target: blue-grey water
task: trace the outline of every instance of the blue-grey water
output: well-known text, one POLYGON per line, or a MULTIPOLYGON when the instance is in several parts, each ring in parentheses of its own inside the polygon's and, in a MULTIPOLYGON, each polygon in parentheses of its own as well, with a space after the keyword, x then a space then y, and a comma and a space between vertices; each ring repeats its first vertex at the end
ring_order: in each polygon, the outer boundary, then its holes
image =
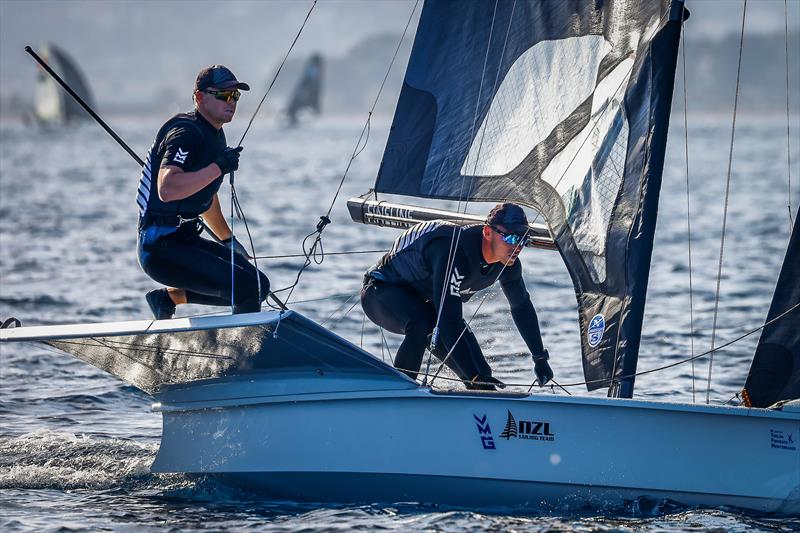
MULTIPOLYGON (((37 345, 3 345, 0 360, 0 525, 1 531, 144 530, 274 530, 591 531, 784 531, 800 528, 796 519, 764 517, 733 509, 689 509, 667 502, 635 502, 621 509, 590 508, 574 515, 532 514, 499 515, 424 505, 310 505, 271 501, 218 484, 214 479, 149 473, 160 440, 161 422, 147 395, 72 357, 37 345)), ((0 317, 17 316, 25 325, 123 320, 149 317, 143 294, 157 285, 140 272, 135 255, 137 164, 94 123, 47 131, 6 121, 0 123, 0 317)), ((673 123, 667 155, 639 367, 646 371, 710 349, 730 136, 730 117, 689 118, 689 157, 693 306, 690 312, 684 131, 680 118, 673 123)), ((785 116, 740 118, 737 124, 716 334, 717 345, 757 328, 764 321, 789 235, 789 203, 796 214, 800 198, 800 123, 792 118, 791 194, 789 189, 785 116)), ((328 208, 354 148, 362 121, 327 119, 290 131, 259 117, 246 140, 236 184, 259 257, 299 254, 301 242, 328 208)), ((358 304, 350 311, 364 271, 380 254, 329 255, 306 270, 292 296, 292 307, 384 358, 396 349, 400 339, 392 335, 383 349, 378 330, 365 320, 358 304)), ((534 299, 558 383, 582 382, 575 298, 570 280, 557 253, 529 249, 522 256, 527 285, 534 299)), ((350 223, 344 201, 372 186, 388 130, 387 122, 375 121, 365 150, 354 160, 323 237, 327 252, 386 249, 398 232, 350 223)), ((490 292, 471 323, 499 378, 512 383, 531 383, 531 362, 509 319, 503 296, 490 292)), ((705 402, 708 358, 638 377, 637 398, 705 402)), ((729 402, 742 387, 759 333, 714 354, 710 391, 711 403, 729 402)), ((113 125, 138 153, 144 154, 163 117, 113 118, 113 125)), ((303 260, 299 257, 261 259, 275 289, 290 284, 303 260)), ((247 120, 240 116, 227 128, 229 139, 238 139, 247 120)), ((205 313, 209 308, 181 307, 178 315, 205 313)), ((227 212, 230 191, 225 185, 220 196, 227 212)), ((475 298, 466 308, 471 316, 482 298, 475 298)), ((567 388, 572 394, 589 394, 580 386, 567 388)), ((486 205, 470 205, 471 212, 486 212, 486 205)))

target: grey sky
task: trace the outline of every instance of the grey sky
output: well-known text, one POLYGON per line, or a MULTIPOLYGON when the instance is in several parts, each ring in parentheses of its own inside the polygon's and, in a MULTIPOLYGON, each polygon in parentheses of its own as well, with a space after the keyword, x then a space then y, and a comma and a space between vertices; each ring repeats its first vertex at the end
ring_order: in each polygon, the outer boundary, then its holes
MULTIPOLYGON (((198 70, 209 63, 225 63, 239 76, 260 85, 275 68, 285 53, 312 3, 308 1, 227 1, 83 0, 61 1, 37 0, 28 1, 0 0, 0 92, 23 91, 34 78, 36 64, 22 50, 27 43, 36 48, 46 41, 54 42, 73 56, 86 74, 99 100, 104 100, 104 93, 124 91, 132 85, 141 85, 144 92, 163 83, 168 76, 189 87, 198 70)), ((321 50, 326 54, 341 55, 365 36, 386 31, 400 32, 412 9, 413 2, 398 0, 376 2, 338 1, 319 1, 295 49, 295 55, 301 57, 313 50, 321 50)))
MULTIPOLYGON (((198 69, 210 63, 224 63, 241 77, 257 86, 264 84, 283 56, 311 4, 310 0, 282 1, 250 0, 186 0, 180 1, 132 0, 0 0, 0 95, 7 97, 13 92, 26 94, 35 75, 35 63, 22 50, 27 43, 37 47, 46 40, 57 43, 75 58, 86 74, 99 102, 123 98, 134 92, 146 98, 156 98, 163 87, 190 87, 198 69)), ((296 48, 295 57, 301 57, 317 49, 327 55, 340 56, 368 35, 389 31, 400 33, 414 5, 414 0, 320 0, 296 48)), ((742 0, 687 0, 693 18, 687 29, 688 36, 720 36, 740 30, 742 0)), ((747 31, 753 33, 784 32, 784 0, 750 0, 748 7, 747 31)), ((797 31, 800 14, 800 0, 788 0, 790 28, 797 31)))

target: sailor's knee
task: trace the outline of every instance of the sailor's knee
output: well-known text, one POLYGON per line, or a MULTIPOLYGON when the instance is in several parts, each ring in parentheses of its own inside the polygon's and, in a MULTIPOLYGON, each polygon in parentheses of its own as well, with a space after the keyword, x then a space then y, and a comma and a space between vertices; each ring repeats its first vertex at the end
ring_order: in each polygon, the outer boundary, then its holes
POLYGON ((424 316, 418 316, 413 318, 406 323, 404 332, 407 336, 422 337, 426 337, 432 333, 435 323, 424 316))

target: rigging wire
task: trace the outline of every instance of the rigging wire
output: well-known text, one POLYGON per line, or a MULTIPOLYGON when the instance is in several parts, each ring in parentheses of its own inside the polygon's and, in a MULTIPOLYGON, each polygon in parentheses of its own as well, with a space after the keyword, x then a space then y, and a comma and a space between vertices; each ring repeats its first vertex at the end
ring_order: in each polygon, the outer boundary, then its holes
POLYGON ((302 24, 284 57, 268 87, 267 90, 261 99, 256 109, 252 115, 245 130, 242 135, 237 146, 237 147, 241 146, 244 139, 247 134, 248 133, 253 122, 259 112, 269 93, 272 89, 279 75, 291 52, 299 38, 313 10, 317 3, 317 0, 314 0, 302 24))
MULTIPOLYGON (((688 122, 688 107, 686 67, 686 37, 685 30, 681 32, 681 44, 683 76, 684 117, 684 146, 685 160, 686 194, 687 230, 688 252, 689 303, 690 327, 690 353, 694 356, 694 336, 693 313, 693 304, 692 253, 690 196, 689 163, 688 122)), ((692 386, 692 402, 696 403, 696 392, 695 383, 696 377, 694 360, 693 359, 691 364, 692 386)), ((682 17, 682 26, 685 26, 685 12, 682 17)), ((686 9, 684 4, 683 11, 686 9)))
MULTIPOLYGON (((731 138, 730 143, 726 181, 723 216, 716 286, 715 300, 711 338, 711 347, 713 350, 715 343, 716 333, 723 262, 727 218, 729 203, 730 184, 736 125, 737 111, 740 84, 745 24, 746 18, 747 0, 743 0, 742 19, 735 89, 735 95, 732 120, 731 138)), ((707 405, 710 400, 710 393, 713 362, 713 352, 709 359, 707 383, 706 398, 707 405)))
MULTIPOLYGON (((380 249, 378 250, 363 250, 347 251, 329 252, 325 252, 325 256, 346 255, 385 253, 389 251, 388 249, 380 249)), ((276 259, 295 258, 306 257, 306 254, 287 254, 283 255, 272 255, 258 256, 257 259, 276 259)))
MULTIPOLYGON (((467 321, 465 321, 465 326, 460 333, 453 345, 449 350, 444 358, 440 362, 438 367, 431 380, 430 386, 432 387, 435 380, 449 359, 458 343, 466 332, 469 326, 489 296, 489 292, 484 295, 473 313, 467 321)), ((508 265, 504 263, 493 283, 496 283, 507 267, 508 265)), ((523 239, 515 248, 514 252, 521 250, 523 239)), ((426 377, 429 370, 429 364, 426 370, 426 377)), ((526 231, 525 236, 529 233, 526 231)))
POLYGON ((784 0, 784 8, 785 14, 784 18, 785 26, 785 58, 786 90, 786 122, 787 144, 787 165, 788 187, 788 200, 787 204, 789 219, 789 230, 791 234, 793 226, 793 213, 791 203, 792 186, 791 177, 791 162, 790 131, 790 97, 789 74, 789 43, 788 16, 788 0, 784 0))
MULTIPOLYGON (((640 376, 661 371, 678 366, 685 363, 705 357, 730 346, 782 319, 789 314, 800 307, 799 301, 777 316, 753 329, 748 331, 733 339, 707 351, 666 365, 638 372, 629 376, 622 376, 622 379, 640 376)), ((165 353, 172 353, 178 356, 188 356, 207 357, 225 359, 233 359, 230 356, 205 352, 197 352, 174 349, 162 349, 117 341, 105 341, 122 346, 130 346, 138 350, 165 353)), ((552 390, 556 385, 563 390, 569 387, 576 387, 603 382, 608 380, 594 380, 580 382, 556 384, 549 386, 552 390)), ((96 338, 90 338, 99 343, 95 344, 75 342, 71 339, 54 341, 61 343, 95 348, 100 344, 96 338)), ((42 341, 23 341, 32 343, 49 350, 50 345, 42 341)), ((506 383, 507 386, 518 387, 529 387, 530 383, 506 383)), ((460 379, 441 376, 437 378, 448 381, 464 382, 460 379)), ((487 382, 475 382, 481 384, 490 384, 487 382)), ((388 351, 388 342, 385 347, 388 351)), ((383 341, 387 342, 384 336, 383 341)), ((139 361, 135 362, 143 364, 139 361)))
MULTIPOLYGON (((496 19, 498 0, 495 0, 491 23, 487 41, 487 45, 477 94, 470 134, 470 139, 474 138, 475 129, 478 117, 486 72, 493 33, 496 19)), ((447 294, 446 287, 449 280, 449 276, 445 275, 438 308, 436 320, 431 338, 430 353, 434 351, 438 338, 439 326, 444 300, 447 294)), ((445 273, 449 273, 452 269, 454 264, 456 251, 460 237, 461 231, 457 228, 453 233, 450 240, 450 245, 445 273)), ((464 200, 465 194, 464 190, 467 174, 462 174, 461 179, 459 197, 456 211, 461 212, 461 205, 464 200)), ((464 212, 466 212, 467 204, 464 204, 464 212)), ((430 358, 427 366, 430 367, 430 358)))
MULTIPOLYGON (((746 332, 735 338, 716 347, 699 354, 694 355, 669 364, 637 372, 633 374, 621 376, 617 379, 628 379, 658 372, 700 359, 722 350, 734 344, 776 322, 800 307, 800 302, 798 302, 779 315, 753 329, 746 332)), ((569 383, 546 385, 552 389, 556 386, 562 389, 608 382, 607 378, 594 380, 569 383)), ((518 383, 506 382, 505 385, 511 387, 529 387, 530 383, 518 383)), ((438 379, 463 382, 463 380, 444 376, 438 376, 438 379)), ((477 384, 491 384, 488 382, 474 382, 477 384)))
MULTIPOLYGON (((496 0, 494 8, 487 44, 473 119, 471 127, 470 138, 473 138, 478 120, 478 113, 480 108, 481 98, 495 23, 498 2, 496 0)), ((429 371, 437 339, 446 290, 449 277, 447 275, 443 281, 445 285, 442 289, 437 315, 430 346, 426 370, 425 380, 429 371)), ((457 249, 461 234, 460 228, 451 235, 450 249, 448 255, 446 272, 450 272, 454 265, 457 249)), ((472 189, 472 181, 468 192, 465 196, 464 189, 467 175, 463 175, 461 179, 459 198, 456 212, 461 212, 461 203, 464 202, 463 213, 466 214, 472 189)), ((509 20, 498 64, 502 65, 506 50, 516 4, 515 0, 510 13, 509 20)), ((473 168, 473 176, 476 171, 487 129, 484 129, 476 156, 473 168)), ((501 68, 498 67, 493 85, 492 94, 496 92, 500 76, 501 68)), ((432 378, 431 385, 443 367, 445 361, 441 361, 434 377, 432 378)), ((458 339, 462 337, 474 316, 466 324, 458 339)), ((449 357, 458 341, 449 350, 445 360, 449 357)), ((505 269, 505 264, 501 271, 505 269)))
POLYGON ((387 81, 390 73, 418 6, 420 0, 416 0, 403 31, 373 103, 349 161, 341 178, 330 205, 325 215, 321 216, 315 230, 304 238, 302 247, 306 260, 299 270, 293 283, 277 292, 290 290, 284 303, 288 304, 294 289, 298 284, 302 274, 311 263, 321 264, 325 257, 321 237, 325 227, 331 222, 330 215, 353 162, 365 149, 369 136, 371 124, 371 118, 387 81), (313 237, 313 242, 307 250, 306 243, 313 237), (319 245, 320 251, 316 252, 319 245))
MULTIPOLYGON (((129 349, 154 354, 171 355, 183 357, 195 357, 213 359, 233 359, 232 356, 210 352, 191 350, 184 350, 173 348, 164 348, 120 341, 110 341, 100 342, 97 337, 88 337, 95 343, 81 342, 72 339, 60 340, 53 340, 52 342, 66 345, 87 347, 94 348, 103 347, 117 351, 116 349, 129 349)), ((49 341, 29 341, 32 342, 51 342, 49 341)), ((160 334, 158 333, 149 333, 152 334, 160 334)))
MULTIPOLYGON (((253 239, 242 207, 239 202, 234 183, 234 172, 230 172, 231 200, 230 228, 232 237, 231 244, 231 311, 234 312, 234 295, 235 261, 233 241, 234 231, 234 213, 243 221, 250 245, 254 267, 256 271, 257 301, 261 302, 261 281, 253 239)), ((283 67, 304 29, 318 1, 314 0, 305 18, 286 53, 274 76, 251 117, 246 128, 238 142, 237 147, 241 146, 244 139, 251 127, 262 106, 273 87, 283 67)), ((276 291, 271 291, 269 295, 278 305, 280 309, 286 310, 286 305, 277 298, 276 291)), ((271 304, 267 304, 275 309, 279 309, 271 304)))
MULTIPOLYGON (((321 326, 323 326, 327 323, 342 309, 346 306, 358 295, 360 291, 358 291, 348 297, 346 301, 339 305, 325 320, 320 323, 321 326)), ((351 306, 338 320, 343 319, 353 308, 360 300, 356 300, 351 306)))

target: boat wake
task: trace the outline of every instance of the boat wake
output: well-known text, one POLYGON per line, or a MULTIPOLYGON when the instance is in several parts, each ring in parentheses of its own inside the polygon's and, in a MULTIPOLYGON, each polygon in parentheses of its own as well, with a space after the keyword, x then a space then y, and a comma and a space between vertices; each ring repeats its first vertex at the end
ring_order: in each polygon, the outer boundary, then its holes
POLYGON ((87 488, 96 489, 105 489, 134 484, 146 484, 151 476, 149 468, 158 447, 157 443, 145 444, 117 438, 102 438, 43 430, 14 437, 0 437, 0 489, 56 489, 67 490, 87 488))
POLYGON ((455 507, 421 503, 397 503, 387 506, 375 504, 361 505, 282 501, 266 498, 258 493, 228 486, 210 477, 199 475, 151 473, 150 467, 158 447, 156 443, 142 443, 125 439, 101 437, 43 430, 14 437, 0 437, 0 490, 56 490, 69 491, 92 490, 100 502, 113 494, 125 494, 127 502, 140 508, 144 499, 157 509, 175 509, 201 502, 209 504, 203 511, 212 522, 247 509, 246 516, 266 519, 293 516, 321 526, 332 518, 345 519, 352 523, 366 523, 384 518, 410 525, 440 526, 445 531, 476 518, 487 524, 511 522, 530 527, 536 524, 565 525, 577 519, 606 521, 613 516, 615 523, 633 527, 668 524, 676 520, 697 526, 725 523, 736 524, 745 519, 759 523, 755 516, 721 510, 697 511, 672 501, 641 498, 619 505, 609 506, 599 500, 567 513, 571 520, 565 521, 563 509, 542 508, 535 511, 518 509, 486 509, 480 513, 455 507))

